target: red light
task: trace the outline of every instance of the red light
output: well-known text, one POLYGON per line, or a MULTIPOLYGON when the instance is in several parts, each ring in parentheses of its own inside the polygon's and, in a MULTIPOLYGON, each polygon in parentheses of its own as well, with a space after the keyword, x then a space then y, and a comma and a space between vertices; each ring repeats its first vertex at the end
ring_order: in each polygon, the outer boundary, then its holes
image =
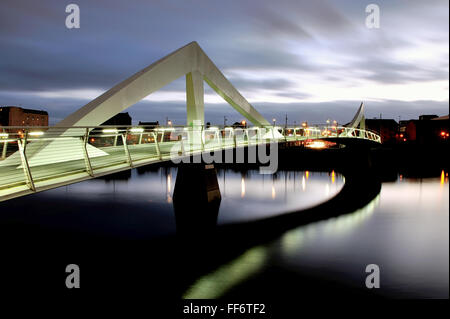
POLYGON ((400 134, 400 137, 403 138, 405 136, 402 134, 400 134))
POLYGON ((403 140, 405 143, 407 139, 405 138, 403 140))
POLYGON ((446 134, 446 132, 445 131, 441 131, 441 136, 445 136, 446 134))

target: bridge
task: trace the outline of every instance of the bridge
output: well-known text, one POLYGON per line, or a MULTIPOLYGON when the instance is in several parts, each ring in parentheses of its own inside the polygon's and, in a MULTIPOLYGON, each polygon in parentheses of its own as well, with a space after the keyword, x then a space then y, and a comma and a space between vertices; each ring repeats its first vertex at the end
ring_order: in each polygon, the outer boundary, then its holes
POLYGON ((302 143, 305 147, 318 148, 326 147, 326 143, 350 144, 357 141, 366 144, 381 143, 380 136, 365 129, 364 120, 364 104, 362 103, 353 120, 346 126, 327 125, 276 126, 269 123, 234 87, 207 56, 196 42, 192 42, 145 68, 104 93, 52 127, 2 127, 0 133, 0 146, 2 151, 0 162, 0 201, 54 188, 153 163, 180 159, 188 156, 268 144, 292 142, 302 143), (187 126, 100 126, 100 124, 181 76, 186 76, 187 126), (247 122, 239 126, 212 126, 204 124, 204 81, 247 120, 253 126, 247 126, 247 122))

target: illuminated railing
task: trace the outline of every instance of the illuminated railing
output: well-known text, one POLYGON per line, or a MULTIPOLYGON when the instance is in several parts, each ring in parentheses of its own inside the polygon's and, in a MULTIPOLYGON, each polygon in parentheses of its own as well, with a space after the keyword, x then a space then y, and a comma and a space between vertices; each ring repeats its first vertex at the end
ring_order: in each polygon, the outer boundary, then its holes
POLYGON ((373 131, 354 128, 342 126, 324 125, 315 125, 313 126, 289 127, 283 128, 280 130, 281 134, 288 137, 288 139, 293 139, 293 140, 306 138, 319 139, 346 138, 357 138, 369 140, 374 142, 381 143, 381 137, 373 131))
POLYGON ((297 141, 312 139, 357 138, 380 142, 380 137, 374 133, 369 131, 343 127, 280 127, 276 126, 254 127, 226 127, 197 125, 188 127, 184 126, 157 127, 151 126, 119 126, 77 127, 0 127, 0 201, 13 197, 37 191, 51 188, 155 162, 171 160, 177 157, 199 154, 203 152, 262 144, 270 142, 297 141))

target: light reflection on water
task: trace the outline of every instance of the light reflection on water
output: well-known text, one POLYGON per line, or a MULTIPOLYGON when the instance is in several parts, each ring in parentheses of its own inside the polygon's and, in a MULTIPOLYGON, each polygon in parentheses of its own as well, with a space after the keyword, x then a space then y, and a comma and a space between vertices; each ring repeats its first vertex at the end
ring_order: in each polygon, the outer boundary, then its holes
MULTIPOLYGON (((381 291, 385 294, 400 297, 448 297, 449 269, 449 205, 448 172, 443 171, 437 178, 413 179, 400 175, 396 182, 383 183, 380 194, 364 208, 349 214, 299 227, 289 231, 269 245, 259 246, 208 275, 198 280, 197 284, 209 285, 222 282, 226 284, 211 292, 211 296, 217 296, 238 285, 260 269, 273 267, 301 273, 315 272, 319 269, 322 277, 358 287, 364 287, 366 264, 379 264, 381 271, 381 291), (237 274, 229 283, 230 273, 237 274)), ((19 220, 37 224, 50 223, 56 227, 68 227, 85 231, 111 233, 122 236, 142 238, 176 233, 172 199, 176 178, 176 169, 170 168, 144 173, 132 170, 128 178, 108 180, 96 179, 2 203, 2 220, 19 220), (48 209, 49 201, 53 206, 48 209)), ((274 176, 260 175, 258 171, 239 172, 218 170, 218 179, 222 197, 218 220, 219 224, 254 219, 313 206, 330 198, 341 189, 345 181, 343 177, 333 172, 324 173, 303 171, 280 171, 274 176)), ((194 294, 203 289, 195 285, 187 292, 194 294)))
MULTIPOLYGON (((305 275, 314 274, 331 281, 365 290, 365 269, 368 264, 377 264, 380 268, 381 287, 376 293, 395 298, 449 298, 449 212, 448 173, 443 172, 440 178, 418 179, 410 179, 400 176, 396 182, 384 183, 379 195, 363 208, 349 214, 299 227, 287 232, 271 244, 258 246, 247 252, 227 265, 197 280, 187 291, 185 297, 199 296, 203 298, 219 297, 225 294, 231 287, 226 283, 233 282, 236 287, 265 269, 284 270, 305 275), (252 250, 257 250, 264 253, 250 258, 252 250), (206 287, 215 287, 212 291, 206 287), (227 271, 230 267, 234 272, 227 271)), ((289 289, 287 282, 284 289, 289 289)))
POLYGON ((338 175, 333 172, 279 172, 276 176, 266 175, 262 175, 257 171, 247 171, 245 176, 238 179, 236 173, 218 171, 219 186, 222 194, 222 201, 220 206, 218 222, 224 223, 254 219, 306 208, 314 206, 325 201, 338 193, 344 184, 342 176, 338 175))
POLYGON ((448 180, 443 182, 438 178, 413 180, 403 177, 396 182, 383 184, 380 195, 364 208, 350 214, 300 227, 288 232, 272 246, 277 256, 276 265, 293 269, 321 269, 333 279, 338 281, 343 280, 352 285, 364 287, 365 266, 369 264, 378 264, 381 270, 381 292, 391 296, 405 297, 448 298, 449 270, 449 197, 448 180))
MULTIPOLYGON (((217 175, 222 198, 219 211, 218 224, 256 219, 314 206, 327 200, 339 192, 344 183, 343 177, 333 172, 307 172, 280 171, 275 175, 259 174, 259 170, 250 170, 243 172, 236 172, 229 170, 218 170, 217 175)), ((172 197, 175 186, 177 173, 176 167, 140 174, 133 170, 129 179, 125 180, 120 179, 108 181, 96 179, 48 191, 37 195, 47 197, 64 197, 68 200, 78 200, 100 202, 106 201, 121 204, 146 205, 145 210, 152 210, 152 204, 159 204, 153 210, 160 210, 161 204, 167 211, 173 211, 172 197)), ((173 220, 173 214, 169 213, 160 218, 173 220)))

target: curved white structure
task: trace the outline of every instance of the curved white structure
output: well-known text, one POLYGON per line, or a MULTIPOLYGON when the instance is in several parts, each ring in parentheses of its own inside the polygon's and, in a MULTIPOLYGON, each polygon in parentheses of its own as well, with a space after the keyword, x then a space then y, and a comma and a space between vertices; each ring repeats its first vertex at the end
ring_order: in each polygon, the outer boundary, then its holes
POLYGON ((192 42, 177 50, 140 71, 112 88, 67 117, 55 126, 61 127, 80 126, 97 126, 166 85, 182 76, 186 76, 187 116, 187 125, 192 125, 195 120, 200 124, 204 124, 204 96, 203 81, 207 82, 222 98, 247 119, 255 125, 262 126, 270 124, 234 87, 225 77, 204 52, 196 42, 192 42))

